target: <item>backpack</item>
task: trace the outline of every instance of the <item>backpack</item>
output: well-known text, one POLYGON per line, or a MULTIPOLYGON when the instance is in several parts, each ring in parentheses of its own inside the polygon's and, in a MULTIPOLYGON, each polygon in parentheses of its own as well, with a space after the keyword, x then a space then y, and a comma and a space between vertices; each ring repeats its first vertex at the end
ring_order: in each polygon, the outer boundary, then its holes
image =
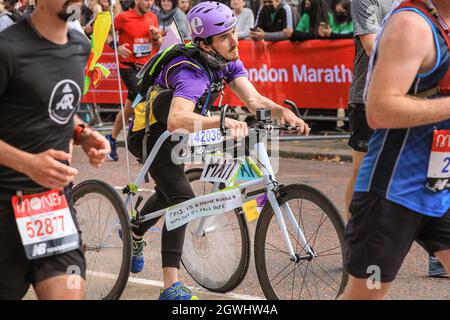
MULTIPOLYGON (((176 44, 169 47, 153 56, 145 65, 138 74, 138 85, 137 89, 138 95, 133 104, 133 108, 146 97, 150 87, 153 87, 155 81, 165 66, 178 56, 182 55, 193 60, 196 64, 207 76, 211 85, 212 83, 213 75, 207 64, 203 62, 198 49, 191 43, 186 44, 176 44)), ((202 112, 203 114, 207 106, 211 101, 210 97, 211 93, 211 86, 208 87, 208 96, 207 101, 204 105, 202 112)))

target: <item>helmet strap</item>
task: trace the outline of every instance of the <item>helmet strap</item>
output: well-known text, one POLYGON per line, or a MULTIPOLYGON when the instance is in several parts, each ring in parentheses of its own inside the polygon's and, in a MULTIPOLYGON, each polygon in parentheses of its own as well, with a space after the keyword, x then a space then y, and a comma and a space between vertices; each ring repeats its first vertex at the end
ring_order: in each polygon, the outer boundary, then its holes
POLYGON ((208 52, 200 48, 197 43, 200 54, 204 60, 207 65, 212 69, 217 70, 221 70, 225 68, 231 60, 229 60, 225 58, 221 55, 210 45, 208 46, 210 46, 212 50, 208 52))

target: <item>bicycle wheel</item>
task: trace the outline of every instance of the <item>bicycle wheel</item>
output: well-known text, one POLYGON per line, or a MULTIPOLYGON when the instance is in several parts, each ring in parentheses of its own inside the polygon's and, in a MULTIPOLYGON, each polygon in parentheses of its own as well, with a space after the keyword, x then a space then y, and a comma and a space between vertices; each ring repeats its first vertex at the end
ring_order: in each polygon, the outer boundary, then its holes
MULTIPOLYGON (((317 256, 311 259, 303 259, 296 263, 291 260, 280 228, 270 203, 265 206, 258 221, 255 233, 255 262, 259 281, 266 298, 273 300, 282 299, 291 300, 309 299, 313 300, 326 299, 335 299, 343 290, 347 281, 347 274, 343 267, 344 223, 339 213, 331 201, 319 191, 309 186, 296 184, 283 187, 279 200, 280 208, 284 203, 288 204, 307 241, 317 256)), ((287 217, 284 208, 282 208, 283 215, 294 252, 300 256, 307 255, 287 217)))
MULTIPOLYGON (((199 235, 199 225, 203 218, 190 221, 187 227, 182 258, 182 262, 186 270, 193 279, 201 286, 213 292, 225 293, 231 291, 237 287, 244 279, 248 269, 250 257, 250 241, 248 228, 245 216, 237 211, 206 217, 203 234, 199 235)), ((197 196, 210 193, 213 185, 207 182, 199 181, 202 172, 202 168, 195 168, 185 172, 197 196)))
POLYGON ((104 182, 96 180, 88 180, 77 185, 73 190, 73 199, 79 225, 82 232, 83 250, 85 254, 87 270, 86 275, 86 293, 87 299, 102 299, 106 300, 119 299, 127 283, 131 265, 131 230, 127 213, 122 200, 115 190, 104 182), (121 236, 118 235, 121 228, 121 236))

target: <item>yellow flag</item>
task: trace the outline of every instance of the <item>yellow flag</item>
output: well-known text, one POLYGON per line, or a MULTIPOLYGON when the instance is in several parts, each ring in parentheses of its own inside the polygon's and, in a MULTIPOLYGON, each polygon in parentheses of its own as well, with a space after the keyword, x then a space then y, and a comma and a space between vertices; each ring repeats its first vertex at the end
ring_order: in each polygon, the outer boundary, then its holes
POLYGON ((110 12, 100 12, 97 16, 93 26, 92 43, 92 50, 93 56, 89 66, 89 71, 93 71, 97 62, 101 56, 103 52, 104 45, 107 39, 111 25, 112 21, 111 17, 110 12))

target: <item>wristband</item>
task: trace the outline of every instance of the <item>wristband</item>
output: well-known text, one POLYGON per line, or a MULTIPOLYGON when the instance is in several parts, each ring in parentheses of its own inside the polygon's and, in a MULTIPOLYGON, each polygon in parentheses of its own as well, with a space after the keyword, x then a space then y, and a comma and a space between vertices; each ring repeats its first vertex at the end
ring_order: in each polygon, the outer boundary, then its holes
POLYGON ((115 43, 113 39, 110 43, 109 41, 109 47, 114 50, 115 48, 115 43))
POLYGON ((73 134, 74 143, 77 145, 80 138, 82 134, 85 130, 87 128, 89 128, 90 127, 84 124, 79 124, 75 126, 73 134))

